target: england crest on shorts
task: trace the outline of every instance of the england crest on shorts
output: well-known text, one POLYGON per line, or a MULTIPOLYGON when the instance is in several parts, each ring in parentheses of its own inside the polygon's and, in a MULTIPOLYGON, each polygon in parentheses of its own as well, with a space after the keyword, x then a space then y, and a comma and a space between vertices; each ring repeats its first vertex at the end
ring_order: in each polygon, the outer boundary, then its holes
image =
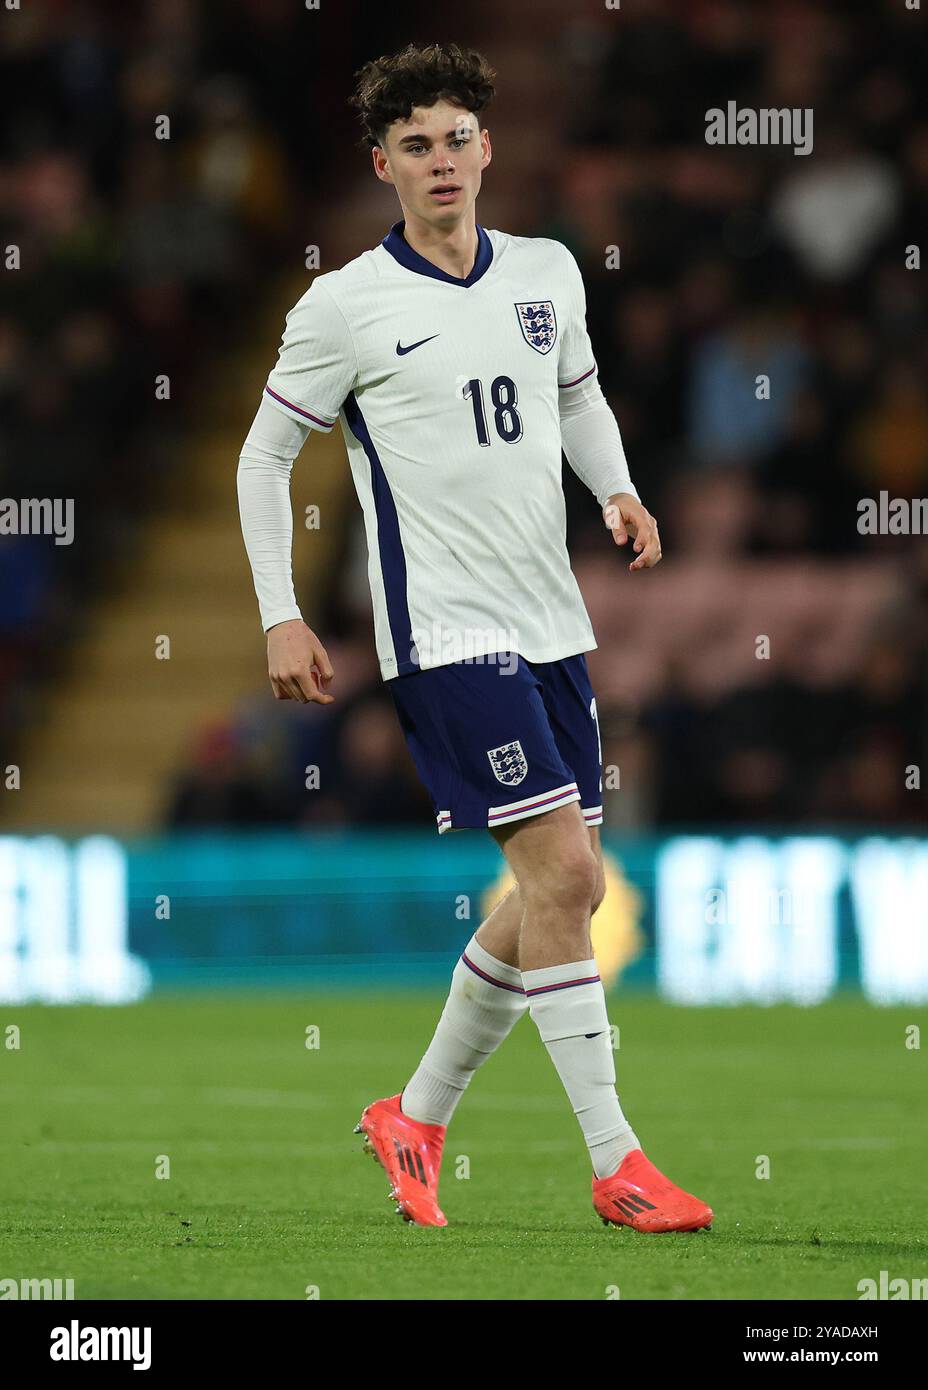
POLYGON ((543 355, 548 353, 554 345, 557 335, 557 326, 553 301, 537 301, 515 303, 522 333, 529 345, 543 355))
POLYGON ((527 761, 519 741, 515 741, 486 751, 495 776, 499 782, 508 787, 516 786, 524 780, 528 769, 527 761))

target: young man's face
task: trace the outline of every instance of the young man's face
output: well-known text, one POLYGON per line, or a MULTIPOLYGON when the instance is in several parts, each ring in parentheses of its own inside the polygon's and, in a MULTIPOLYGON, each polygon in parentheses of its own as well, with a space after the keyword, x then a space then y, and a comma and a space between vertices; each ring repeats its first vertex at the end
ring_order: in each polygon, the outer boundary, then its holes
POLYGON ((379 178, 395 185, 402 208, 407 217, 412 214, 437 227, 449 227, 461 220, 472 206, 480 189, 482 170, 490 163, 491 153, 488 131, 480 131, 477 116, 444 100, 430 107, 414 107, 409 120, 393 122, 386 133, 384 147, 373 148, 374 168, 379 178), (432 191, 445 184, 454 185, 457 191, 445 194, 432 191))

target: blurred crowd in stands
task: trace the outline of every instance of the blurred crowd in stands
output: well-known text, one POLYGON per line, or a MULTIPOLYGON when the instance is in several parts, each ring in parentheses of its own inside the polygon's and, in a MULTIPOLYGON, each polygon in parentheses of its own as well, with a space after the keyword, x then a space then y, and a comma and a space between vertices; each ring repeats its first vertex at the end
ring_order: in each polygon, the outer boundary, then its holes
POLYGON ((348 72, 368 55, 356 25, 361 0, 344 0, 345 24, 329 32, 342 54, 306 42, 307 14, 285 0, 239 0, 226 6, 201 0, 149 0, 128 7, 117 0, 45 0, 4 14, 0 75, 5 107, 0 140, 0 224, 5 263, 0 311, 0 497, 73 497, 77 528, 74 544, 56 547, 48 537, 0 536, 0 729, 7 749, 30 719, 35 691, 56 677, 100 587, 130 581, 139 534, 182 457, 178 446, 197 419, 197 402, 217 389, 215 368, 267 296, 268 267, 301 254, 306 206, 331 177, 342 148, 356 138, 354 118, 330 84, 343 62, 348 72), (318 138, 319 110, 329 108, 326 141, 318 138))
MULTIPOLYGON (((726 824, 916 826, 923 818, 919 779, 928 766, 928 548, 922 535, 863 536, 857 525, 860 498, 928 496, 928 315, 914 252, 928 222, 928 121, 918 103, 927 65, 923 18, 898 4, 755 4, 724 0, 673 6, 654 1, 623 9, 620 27, 586 7, 565 7, 557 50, 539 54, 575 95, 565 132, 560 116, 516 234, 559 237, 581 261, 600 380, 619 422, 636 486, 660 522, 666 559, 656 571, 629 576, 589 494, 565 465, 569 547, 600 645, 588 658, 602 727, 607 828, 726 824), (741 108, 813 108, 814 151, 704 143, 706 112, 732 100, 741 108)), ((123 556, 171 449, 151 386, 156 362, 184 392, 196 386, 195 360, 241 326, 294 210, 284 187, 313 188, 354 139, 342 81, 330 94, 331 139, 300 140, 306 88, 414 35, 357 34, 343 67, 291 46, 285 9, 256 3, 234 7, 158 5, 119 42, 62 6, 53 34, 40 25, 4 63, 20 115, 4 148, 0 205, 29 252, 0 325, 4 495, 60 487, 94 500, 100 543, 68 558, 6 543, 0 549, 0 688, 17 690, 48 661, 56 633, 79 615, 100 554, 123 556), (171 166, 152 158, 148 124, 166 106, 179 113, 171 166)), ((267 690, 201 734, 167 811, 170 824, 427 824, 434 811, 417 777, 375 662, 360 515, 345 537, 324 609, 312 615, 337 671, 331 708, 270 702, 267 690)), ((499 150, 508 137, 492 106, 486 116, 499 150)))

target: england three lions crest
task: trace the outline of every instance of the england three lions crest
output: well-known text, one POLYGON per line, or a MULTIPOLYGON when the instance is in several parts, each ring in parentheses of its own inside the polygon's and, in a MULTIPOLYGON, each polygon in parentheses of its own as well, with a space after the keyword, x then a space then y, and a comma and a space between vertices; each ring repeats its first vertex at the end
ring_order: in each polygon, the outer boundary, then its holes
POLYGON ((486 751, 495 776, 499 782, 508 787, 516 786, 524 780, 528 769, 527 761, 519 741, 515 741, 486 751))
POLYGON ((543 355, 548 353, 555 344, 557 336, 557 325, 553 301, 532 301, 515 304, 523 336, 530 346, 543 355))

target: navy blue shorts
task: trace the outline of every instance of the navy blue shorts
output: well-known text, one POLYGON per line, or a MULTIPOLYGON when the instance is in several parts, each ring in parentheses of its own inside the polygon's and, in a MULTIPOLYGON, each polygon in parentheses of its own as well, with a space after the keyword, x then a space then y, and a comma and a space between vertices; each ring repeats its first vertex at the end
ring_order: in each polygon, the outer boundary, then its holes
POLYGON ((601 748, 595 701, 583 653, 549 663, 530 663, 520 656, 497 654, 495 660, 465 660, 393 678, 386 683, 394 699, 403 732, 420 775, 433 800, 439 832, 469 828, 495 828, 578 800, 587 825, 602 824, 601 748))

